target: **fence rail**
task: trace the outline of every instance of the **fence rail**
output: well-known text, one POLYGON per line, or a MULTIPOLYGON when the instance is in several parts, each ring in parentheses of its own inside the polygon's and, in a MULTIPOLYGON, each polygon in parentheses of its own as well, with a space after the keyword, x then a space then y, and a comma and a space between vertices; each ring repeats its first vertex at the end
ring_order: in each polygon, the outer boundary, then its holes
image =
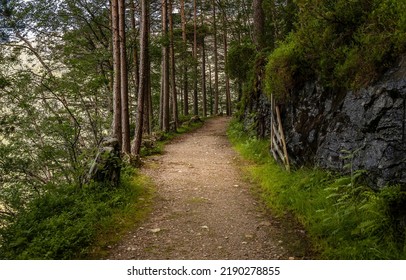
POLYGON ((272 126, 271 131, 271 144, 270 149, 272 154, 276 161, 282 162, 288 172, 290 169, 289 157, 288 156, 286 144, 280 113, 280 109, 278 105, 275 105, 275 101, 272 95, 271 100, 272 113, 271 116, 271 122, 272 126))

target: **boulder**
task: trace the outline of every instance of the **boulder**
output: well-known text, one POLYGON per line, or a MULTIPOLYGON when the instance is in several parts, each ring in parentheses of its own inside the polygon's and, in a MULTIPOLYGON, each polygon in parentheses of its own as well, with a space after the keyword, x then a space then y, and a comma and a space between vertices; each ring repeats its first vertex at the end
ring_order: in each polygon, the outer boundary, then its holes
POLYGON ((88 181, 93 181, 97 182, 110 184, 114 186, 118 186, 120 181, 121 161, 120 150, 119 143, 117 139, 113 137, 108 137, 103 139, 98 149, 97 155, 93 161, 89 172, 87 177, 88 181))

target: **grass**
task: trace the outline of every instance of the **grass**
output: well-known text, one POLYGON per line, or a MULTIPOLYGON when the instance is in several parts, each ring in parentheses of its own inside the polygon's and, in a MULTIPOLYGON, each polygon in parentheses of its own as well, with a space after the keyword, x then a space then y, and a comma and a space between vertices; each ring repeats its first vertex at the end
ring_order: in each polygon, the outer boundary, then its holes
POLYGON ((353 176, 342 176, 318 169, 302 168, 289 172, 277 165, 268 154, 268 141, 247 137, 240 123, 233 121, 228 131, 229 137, 235 148, 249 164, 244 168, 248 175, 259 187, 260 195, 266 205, 272 212, 281 217, 290 213, 304 226, 321 258, 326 259, 406 259, 405 228, 403 224, 405 217, 401 209, 405 209, 406 201, 405 192, 398 186, 388 187, 380 191, 376 191, 364 186, 360 180, 362 173, 357 171, 353 176))
POLYGON ((131 175, 126 177, 126 185, 132 186, 132 190, 128 195, 129 203, 123 207, 112 213, 111 218, 103 223, 99 232, 92 245, 86 258, 89 259, 102 259, 107 257, 110 248, 120 240, 129 230, 133 229, 135 225, 145 220, 145 219, 152 209, 152 205, 155 192, 155 188, 150 179, 143 175, 139 174, 136 170, 132 169, 130 173, 131 175))

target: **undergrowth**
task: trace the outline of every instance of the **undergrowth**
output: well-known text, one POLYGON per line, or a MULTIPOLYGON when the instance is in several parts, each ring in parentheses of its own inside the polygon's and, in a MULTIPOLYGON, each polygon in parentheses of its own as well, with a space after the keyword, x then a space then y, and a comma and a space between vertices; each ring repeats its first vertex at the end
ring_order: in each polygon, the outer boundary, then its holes
POLYGON ((102 254, 103 248, 115 240, 118 234, 131 225, 147 211, 146 203, 151 195, 151 191, 142 176, 138 175, 135 169, 127 167, 123 169, 120 187, 114 187, 107 185, 93 183, 79 188, 71 186, 59 186, 32 201, 24 211, 18 213, 13 223, 6 227, 0 229, 1 244, 0 251, 0 259, 74 259, 93 258, 102 254))
POLYGON ((276 48, 269 54, 266 69, 265 91, 282 101, 292 97, 292 89, 302 87, 304 81, 317 79, 320 84, 327 88, 343 88, 356 90, 367 86, 376 81, 404 54, 406 46, 406 0, 352 0, 318 1, 298 0, 294 2, 298 8, 296 28, 282 40, 276 43, 276 48))
MULTIPOLYGON (((23 211, 17 213, 12 222, 6 226, 0 227, 0 259, 100 259, 106 256, 109 247, 117 242, 136 223, 143 220, 149 212, 153 194, 153 186, 149 180, 132 167, 123 165, 120 186, 114 187, 108 184, 92 183, 79 187, 71 185, 49 186, 49 191, 32 200, 23 211)), ((161 135, 153 147, 147 147, 143 149, 143 156, 162 153, 165 143, 177 136, 194 130, 202 126, 203 122, 196 121, 187 123, 179 127, 177 131, 161 135)))
POLYGON ((236 150, 250 163, 246 169, 249 176, 258 184, 263 201, 275 214, 283 217, 287 213, 292 213, 305 228, 313 242, 315 247, 320 253, 320 257, 326 259, 406 259, 405 228, 405 217, 402 213, 406 202, 405 192, 398 186, 388 187, 379 191, 375 191, 365 186, 356 178, 361 177, 361 172, 356 172, 351 176, 340 176, 323 170, 303 168, 289 172, 278 166, 268 153, 268 141, 247 137, 240 122, 233 121, 229 127, 228 134, 236 150))

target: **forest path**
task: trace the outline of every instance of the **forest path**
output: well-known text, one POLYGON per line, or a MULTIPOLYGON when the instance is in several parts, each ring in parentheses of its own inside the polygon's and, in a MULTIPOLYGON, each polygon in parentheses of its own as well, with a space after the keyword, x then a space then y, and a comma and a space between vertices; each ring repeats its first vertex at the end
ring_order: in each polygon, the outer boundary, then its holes
POLYGON ((151 178, 157 186, 157 197, 154 202, 153 210, 145 222, 128 234, 121 242, 111 249, 108 259, 276 259, 303 258, 303 254, 289 252, 287 243, 295 243, 305 233, 299 229, 283 229, 283 223, 273 218, 261 208, 261 204, 252 195, 250 184, 242 178, 241 170, 237 165, 242 163, 239 157, 232 148, 226 136, 226 129, 230 118, 218 117, 207 121, 203 127, 191 133, 180 136, 166 146, 164 154, 148 158, 142 172, 151 178), (286 231, 291 238, 286 240, 286 231))

